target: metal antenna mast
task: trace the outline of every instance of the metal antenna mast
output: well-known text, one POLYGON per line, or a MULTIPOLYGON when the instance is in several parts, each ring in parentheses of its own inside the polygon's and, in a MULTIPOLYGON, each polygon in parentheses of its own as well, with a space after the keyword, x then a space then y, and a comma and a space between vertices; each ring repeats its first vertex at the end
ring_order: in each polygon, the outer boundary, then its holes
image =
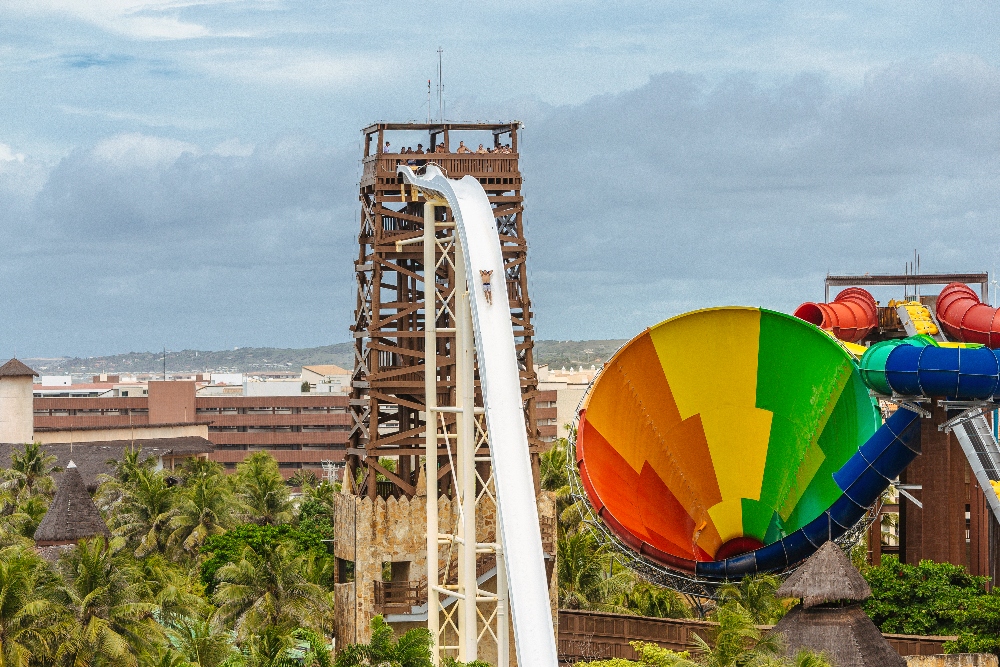
POLYGON ((443 94, 443 49, 439 46, 437 52, 439 57, 438 70, 438 88, 439 122, 444 123, 443 94))

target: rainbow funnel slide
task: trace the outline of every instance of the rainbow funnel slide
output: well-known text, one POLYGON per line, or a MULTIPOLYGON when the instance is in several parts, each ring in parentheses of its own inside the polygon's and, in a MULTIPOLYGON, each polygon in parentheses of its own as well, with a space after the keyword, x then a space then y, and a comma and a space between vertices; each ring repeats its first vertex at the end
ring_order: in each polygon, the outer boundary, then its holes
POLYGON ((916 455, 916 414, 901 409, 883 425, 851 355, 815 326, 788 315, 763 309, 731 307, 695 311, 657 324, 626 344, 607 364, 585 397, 578 425, 576 453, 582 484, 595 512, 621 541, 644 556, 667 567, 711 579, 737 578, 746 574, 779 571, 800 562, 828 540, 840 536, 856 523, 895 477, 916 455))

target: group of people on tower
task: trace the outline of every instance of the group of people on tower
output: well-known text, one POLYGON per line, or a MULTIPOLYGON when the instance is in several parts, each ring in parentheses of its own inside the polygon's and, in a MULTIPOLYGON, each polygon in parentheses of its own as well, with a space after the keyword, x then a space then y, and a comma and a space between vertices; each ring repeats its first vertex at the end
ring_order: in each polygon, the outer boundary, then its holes
MULTIPOLYGON (((509 154, 514 153, 509 145, 500 144, 496 147, 485 148, 483 144, 479 144, 478 149, 473 150, 466 146, 462 140, 455 152, 459 154, 509 154)), ((423 144, 418 144, 415 150, 411 147, 405 147, 398 153, 403 155, 412 154, 449 153, 444 143, 440 143, 425 150, 423 144)), ((381 153, 388 154, 393 153, 390 142, 386 141, 381 153)))

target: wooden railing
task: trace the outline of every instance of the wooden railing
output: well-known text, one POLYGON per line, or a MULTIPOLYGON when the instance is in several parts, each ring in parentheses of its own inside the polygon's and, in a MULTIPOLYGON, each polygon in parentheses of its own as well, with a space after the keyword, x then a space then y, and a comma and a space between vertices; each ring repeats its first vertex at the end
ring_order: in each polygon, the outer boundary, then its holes
POLYGON ((427 596, 426 583, 419 581, 397 581, 389 582, 375 581, 374 586, 375 608, 378 614, 406 614, 411 613, 412 607, 422 605, 427 602, 427 596))
POLYGON ((429 164, 438 165, 450 178, 459 178, 467 174, 482 179, 498 178, 515 179, 519 184, 520 178, 517 154, 475 154, 434 153, 421 155, 411 154, 404 155, 392 154, 381 154, 365 158, 362 180, 363 185, 378 183, 397 182, 396 167, 410 163, 416 168, 429 164))
MULTIPOLYGON (((665 648, 678 651, 689 650, 695 633, 712 644, 717 627, 715 623, 690 619, 663 619, 577 610, 560 610, 558 621, 558 647, 560 663, 573 664, 577 661, 619 658, 634 660, 638 658, 629 644, 630 640, 655 643, 665 648)), ((901 655, 933 655, 943 653, 943 642, 957 638, 945 636, 918 636, 885 634, 887 641, 901 655)))

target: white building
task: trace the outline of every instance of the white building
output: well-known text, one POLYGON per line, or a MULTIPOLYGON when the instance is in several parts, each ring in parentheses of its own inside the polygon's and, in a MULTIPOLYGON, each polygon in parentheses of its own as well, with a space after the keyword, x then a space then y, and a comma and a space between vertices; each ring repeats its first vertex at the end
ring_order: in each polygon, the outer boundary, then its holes
POLYGON ((555 424, 557 428, 557 437, 569 437, 569 431, 566 427, 575 421, 577 408, 585 393, 598 371, 593 364, 590 369, 574 368, 553 371, 546 365, 535 367, 539 382, 538 391, 556 391, 556 398, 555 405, 537 405, 538 408, 551 407, 556 407, 555 424))
POLYGON ((34 438, 33 377, 38 374, 15 357, 0 367, 0 443, 24 444, 32 442, 34 438))

